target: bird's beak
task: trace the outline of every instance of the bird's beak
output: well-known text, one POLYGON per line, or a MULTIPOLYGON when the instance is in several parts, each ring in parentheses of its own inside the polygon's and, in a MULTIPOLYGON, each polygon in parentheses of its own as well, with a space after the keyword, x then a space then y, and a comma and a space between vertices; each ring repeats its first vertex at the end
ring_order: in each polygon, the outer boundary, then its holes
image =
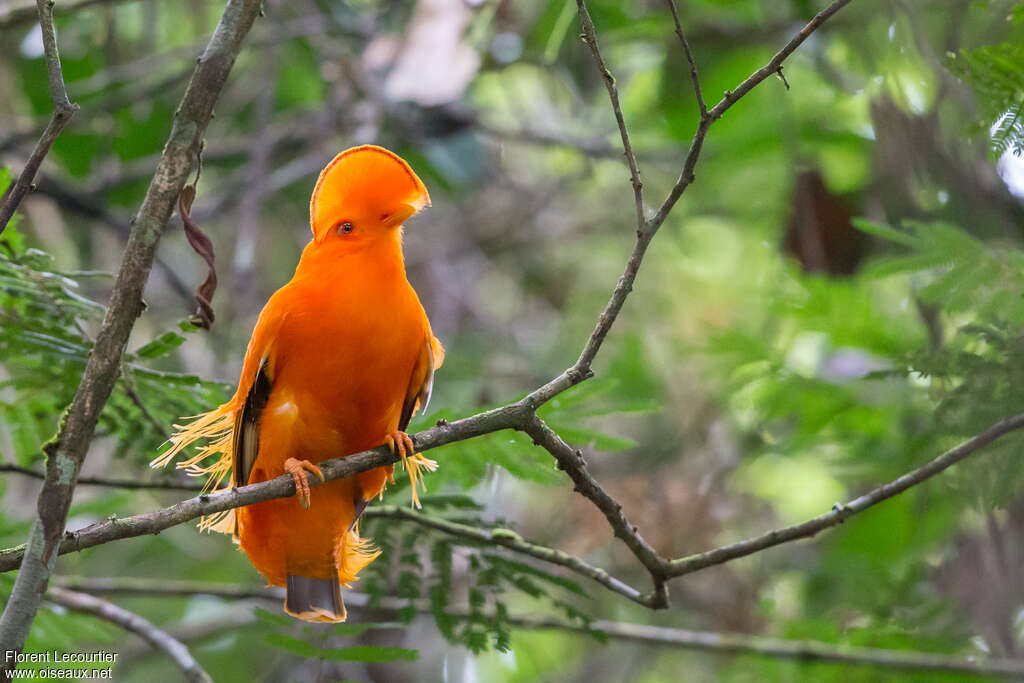
POLYGON ((403 204, 395 210, 390 213, 383 221, 385 226, 392 227, 396 227, 402 225, 406 220, 417 212, 418 208, 409 204, 403 204))

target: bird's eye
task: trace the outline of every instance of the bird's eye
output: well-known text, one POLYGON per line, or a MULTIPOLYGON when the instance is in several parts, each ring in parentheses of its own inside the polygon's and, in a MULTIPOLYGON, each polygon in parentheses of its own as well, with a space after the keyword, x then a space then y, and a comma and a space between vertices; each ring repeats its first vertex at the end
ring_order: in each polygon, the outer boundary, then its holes
POLYGON ((344 221, 337 225, 336 231, 340 235, 344 235, 353 232, 354 228, 353 224, 349 221, 344 221))

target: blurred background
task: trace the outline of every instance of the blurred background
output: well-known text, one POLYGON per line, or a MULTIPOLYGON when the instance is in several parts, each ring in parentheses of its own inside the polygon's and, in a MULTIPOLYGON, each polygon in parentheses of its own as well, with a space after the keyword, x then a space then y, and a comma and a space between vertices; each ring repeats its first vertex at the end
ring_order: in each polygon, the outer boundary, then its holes
MULTIPOLYGON (((1024 406, 1024 114, 1024 7, 1009 0, 858 0, 838 13, 785 63, 785 81, 771 76, 712 126, 693 184, 655 239, 630 298, 594 367, 597 376, 547 406, 543 417, 585 452, 593 472, 659 552, 675 558, 807 519, 913 468, 1024 406)), ((290 276, 309 234, 308 200, 317 172, 340 150, 363 142, 384 145, 406 158, 428 186, 434 206, 405 226, 408 272, 448 353, 428 415, 409 431, 515 399, 573 364, 625 263, 636 231, 631 188, 606 90, 580 35, 575 3, 540 0, 268 0, 219 100, 207 137, 193 216, 217 251, 216 322, 208 332, 189 325, 194 290, 207 273, 174 216, 163 239, 118 387, 105 411, 82 476, 178 483, 175 473, 147 469, 176 420, 214 407, 233 392, 246 343, 262 303, 290 276)), ((673 581, 668 611, 651 612, 563 570, 396 520, 369 520, 363 530, 385 551, 356 584, 350 626, 312 627, 281 618, 278 602, 191 590, 162 594, 177 581, 212 581, 258 593, 263 581, 225 536, 200 534, 191 524, 60 558, 57 582, 94 588, 184 639, 215 680, 539 681, 691 681, 962 680, 962 675, 905 672, 666 648, 557 629, 519 629, 507 615, 552 615, 585 631, 597 619, 971 656, 1019 657, 1024 619, 1024 470, 1020 437, 1011 435, 956 468, 811 540, 774 549, 673 581)), ((57 2, 58 38, 69 94, 82 108, 56 143, 15 226, 0 237, 0 460, 41 471, 41 451, 75 389, 127 236, 196 59, 224 8, 201 0, 57 2)), ((513 528, 525 538, 565 550, 647 590, 648 575, 544 452, 516 434, 503 433, 434 451, 441 469, 429 477, 425 513, 481 526, 513 528)), ((616 76, 650 206, 658 206, 674 182, 699 119, 687 66, 665 2, 588 2, 608 66, 616 76)), ((825 4, 808 0, 690 0, 679 5, 710 104, 764 64, 825 4)), ((0 1, 0 165, 19 173, 51 111, 35 3, 0 1)), ((118 650, 117 681, 171 680, 178 675, 166 659, 109 625, 47 605, 39 613, 27 650, 118 650)), ((190 492, 83 486, 77 490, 68 528, 170 505, 190 492)), ((39 482, 10 470, 1 476, 0 533, 5 547, 24 542, 39 482)), ((402 476, 383 503, 408 506, 408 485, 402 476)))

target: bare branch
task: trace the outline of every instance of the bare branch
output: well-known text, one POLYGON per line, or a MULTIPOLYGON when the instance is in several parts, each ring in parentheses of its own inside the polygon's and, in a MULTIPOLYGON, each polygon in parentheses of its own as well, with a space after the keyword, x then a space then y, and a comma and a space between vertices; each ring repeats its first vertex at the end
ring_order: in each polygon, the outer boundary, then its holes
POLYGON ((684 191, 694 180, 694 170, 703 146, 704 139, 712 122, 718 119, 733 105, 757 85, 773 73, 781 73, 783 62, 816 30, 826 21, 852 0, 837 0, 819 13, 809 22, 763 67, 744 80, 735 90, 726 92, 723 98, 702 118, 692 141, 680 175, 674 186, 654 217, 648 224, 648 231, 652 234, 658 230, 684 191))
POLYGON ((117 625, 137 635, 146 641, 153 647, 166 653, 192 683, 212 683, 212 679, 193 657, 186 646, 147 620, 110 602, 88 594, 54 586, 47 591, 47 599, 71 610, 88 614, 117 625))
POLYGON ((637 231, 642 230, 645 222, 645 214, 643 194, 637 161, 632 148, 629 135, 621 108, 615 79, 608 69, 600 51, 593 22, 587 9, 584 0, 577 0, 578 13, 580 17, 582 30, 581 38, 589 47, 593 57, 607 89, 622 141, 625 157, 629 168, 634 195, 637 220, 637 231))
MULTIPOLYGON (((1016 660, 958 657, 921 652, 848 646, 809 640, 780 639, 742 633, 714 632, 654 626, 618 621, 594 620, 588 628, 547 617, 512 616, 508 618, 510 624, 527 629, 554 629, 588 635, 598 631, 612 638, 666 647, 714 653, 748 655, 805 662, 820 662, 871 666, 897 670, 946 672, 999 677, 1024 675, 1024 662, 1016 660)), ((230 583, 133 578, 55 577, 54 582, 58 585, 90 593, 174 597, 181 596, 208 595, 237 600, 255 599, 279 602, 285 597, 281 588, 256 588, 230 583)), ((433 612, 427 601, 375 596, 349 592, 345 599, 349 607, 361 608, 370 606, 389 611, 412 608, 427 615, 433 612)), ((256 618, 247 611, 226 622, 229 627, 251 622, 256 618)), ((190 631, 187 635, 198 637, 209 634, 218 625, 214 623, 197 635, 190 631)), ((466 617, 469 613, 450 608, 445 614, 455 617, 466 617)))
MULTIPOLYGON (((631 623, 598 620, 590 623, 590 628, 613 638, 682 649, 795 660, 799 662, 823 662, 871 666, 889 670, 946 672, 988 676, 1021 678, 1024 674, 1024 661, 1003 659, 977 660, 972 657, 955 657, 930 653, 850 646, 806 640, 792 640, 736 633, 708 632, 631 623)), ((586 633, 585 628, 551 619, 510 618, 510 623, 522 628, 553 629, 586 633)))
POLYGON ((20 653, 56 562, 74 486, 101 411, 113 389, 119 373, 122 354, 135 321, 142 311, 142 292, 152 266, 156 247, 195 160, 215 103, 224 86, 242 43, 263 4, 258 0, 229 0, 208 46, 196 65, 195 71, 174 118, 172 130, 130 236, 107 310, 73 401, 61 421, 58 435, 43 448, 47 455, 46 479, 37 503, 37 514, 26 543, 25 558, 0 622, 0 648, 20 653))
MULTIPOLYGON (((201 491, 203 487, 203 483, 196 481, 183 482, 163 481, 147 482, 123 479, 115 479, 92 477, 78 477, 77 485, 86 485, 134 490, 201 491)), ((45 480, 45 473, 26 467, 6 463, 0 465, 0 473, 15 473, 41 480, 45 480)))
POLYGON ((40 25, 54 111, 50 120, 14 185, 6 192, 0 207, 0 233, 1 235, 30 188, 42 162, 59 135, 79 109, 78 105, 70 102, 65 87, 53 21, 53 0, 37 0, 37 12, 40 25))
POLYGON ((675 0, 667 0, 668 5, 673 18, 676 33, 682 46, 689 65, 691 78, 694 88, 695 94, 702 120, 708 116, 706 105, 704 101, 697 68, 695 60, 689 42, 686 37, 682 28, 675 0))
POLYGON ((708 112, 713 119, 721 118, 722 114, 758 84, 773 74, 781 73, 783 63, 812 33, 837 12, 851 2, 851 0, 836 0, 825 9, 820 12, 810 21, 778 52, 771 59, 765 66, 755 72, 732 91, 726 91, 725 96, 708 112))
POLYGON ((528 555, 550 563, 566 567, 599 583, 614 592, 624 596, 633 601, 649 607, 649 600, 637 590, 622 581, 611 576, 605 570, 591 565, 576 557, 555 549, 525 541, 516 533, 508 529, 485 530, 416 512, 403 507, 393 506, 374 506, 367 508, 367 512, 373 511, 373 516, 414 522, 420 525, 438 530, 451 535, 476 541, 486 544, 501 546, 522 554, 528 555))
POLYGON ((632 525, 622 511, 622 506, 604 491, 588 471, 581 451, 572 447, 564 441, 537 416, 533 414, 524 428, 537 444, 549 452, 558 461, 558 467, 567 473, 574 482, 574 490, 592 501, 605 516, 617 537, 623 541, 650 572, 655 581, 655 591, 644 599, 644 603, 653 608, 667 608, 667 594, 663 581, 668 563, 640 535, 636 526, 632 525))
POLYGON ((1008 433, 1024 427, 1024 413, 1003 420, 976 436, 935 458, 924 465, 845 504, 839 503, 829 512, 797 525, 771 531, 763 535, 702 553, 671 561, 668 570, 670 576, 679 576, 755 553, 774 546, 813 536, 825 529, 838 525, 850 517, 878 503, 895 496, 936 475, 1008 433))

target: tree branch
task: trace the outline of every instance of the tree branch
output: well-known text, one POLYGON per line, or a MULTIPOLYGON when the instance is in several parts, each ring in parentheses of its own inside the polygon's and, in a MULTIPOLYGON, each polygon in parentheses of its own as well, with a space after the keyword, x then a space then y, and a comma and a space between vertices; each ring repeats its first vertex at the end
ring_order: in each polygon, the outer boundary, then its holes
POLYGON ((744 80, 735 90, 726 92, 723 98, 701 119, 691 144, 681 172, 675 184, 656 214, 648 224, 648 231, 652 234, 658 230, 687 187, 694 181, 694 170, 710 125, 719 118, 733 105, 760 83, 773 73, 781 73, 783 63, 809 36, 838 11, 851 2, 851 0, 836 0, 819 13, 809 22, 763 67, 744 80))
MULTIPOLYGON (((513 616, 507 618, 510 624, 527 629, 552 629, 589 635, 602 633, 612 638, 659 646, 713 653, 759 656, 776 659, 860 665, 907 671, 929 671, 1016 678, 1024 675, 1024 661, 1016 660, 957 657, 921 652, 859 647, 808 640, 781 639, 742 633, 714 632, 653 626, 617 621, 595 620, 586 627, 547 617, 513 616)), ((164 579, 71 577, 54 577, 55 584, 90 593, 159 597, 206 595, 235 600, 253 599, 279 602, 284 599, 284 589, 272 587, 259 589, 237 584, 164 579)), ((429 615, 433 612, 427 601, 386 596, 382 597, 350 592, 345 595, 349 608, 376 607, 390 612, 411 608, 429 615)), ((253 621, 255 617, 248 611, 230 625, 239 625, 253 621)), ((469 613, 450 609, 446 613, 455 617, 466 617, 469 613)))
POLYGON ((153 647, 166 653, 185 675, 186 679, 193 683, 212 683, 212 679, 193 657, 185 645, 147 620, 110 602, 88 594, 54 586, 49 588, 47 595, 48 600, 71 610, 91 615, 119 626, 137 635, 146 641, 153 647))
POLYGON ((625 543, 651 574, 656 586, 652 594, 644 597, 641 603, 655 609, 667 607, 668 603, 664 579, 667 563, 640 534, 637 527, 631 524, 622 510, 622 506, 603 490, 587 469, 581 450, 575 449, 564 441, 537 416, 533 414, 523 429, 533 438, 534 443, 544 448, 556 459, 559 468, 566 472, 574 482, 574 490, 589 499, 604 514, 615 535, 625 543))
MULTIPOLYGON (((144 490, 190 491, 197 492, 202 490, 203 484, 197 481, 181 482, 165 481, 146 482, 124 479, 114 479, 94 477, 79 477, 76 485, 87 485, 112 488, 144 490)), ((45 480, 45 473, 26 467, 6 463, 0 465, 0 473, 15 473, 41 480, 45 480)))
MULTIPOLYGON (((32 22, 36 17, 36 8, 30 1, 8 8, 0 17, 0 30, 32 22)), ((98 4, 115 4, 127 1, 128 0, 71 0, 61 3, 60 9, 62 14, 72 13, 98 4)))
POLYGON ((595 28, 584 0, 576 0, 581 23, 582 32, 581 39, 588 45, 608 92, 620 134, 627 164, 630 172, 631 182, 633 188, 638 230, 642 229, 646 219, 645 214, 643 194, 637 161, 632 148, 629 135, 621 108, 615 79, 608 69, 600 51, 595 28))
POLYGON ((689 42, 686 37, 682 28, 675 0, 667 0, 668 5, 673 18, 676 34, 684 51, 689 66, 691 79, 693 84, 696 98, 702 120, 708 116, 706 105, 703 96, 696 64, 689 42))
POLYGON ((197 66, 175 115, 173 128, 131 232, 107 311, 87 363, 76 395, 61 421, 58 435, 43 448, 47 455, 47 475, 37 503, 37 515, 26 543, 25 558, 0 622, 0 649, 21 652, 56 560, 75 483, 100 414, 117 380, 122 354, 135 321, 142 311, 142 292, 150 270, 158 241, 198 155, 203 135, 242 43, 262 6, 261 0, 229 0, 213 35, 197 66))
POLYGON ((829 512, 797 525, 771 531, 760 536, 705 552, 674 560, 669 563, 668 574, 673 577, 679 576, 755 553, 774 546, 813 536, 825 529, 838 525, 850 517, 878 503, 893 497, 938 474, 1001 437, 1024 426, 1024 413, 1001 421, 980 434, 947 451, 924 465, 845 504, 839 503, 829 512))
MULTIPOLYGON (((977 661, 972 657, 955 657, 932 653, 860 647, 808 640, 791 640, 746 634, 699 631, 631 623, 598 620, 591 623, 589 628, 613 638, 653 645, 700 651, 796 660, 801 663, 818 662, 869 666, 889 670, 946 672, 1019 679, 1024 676, 1024 661, 1003 659, 977 661)), ((511 618, 509 622, 522 628, 549 629, 587 633, 586 628, 547 618, 539 619, 511 618)))
POLYGON ((17 180, 5 194, 0 207, 0 235, 3 232, 30 188, 40 165, 61 132, 79 109, 78 105, 70 102, 65 87, 53 21, 54 0, 37 0, 37 12, 40 25, 50 88, 54 109, 52 116, 17 180))
POLYGON ((554 564, 563 566, 590 578, 614 592, 642 605, 649 606, 649 600, 636 589, 622 581, 611 576, 603 569, 591 565, 576 557, 559 550, 525 541, 517 533, 506 529, 484 530, 437 517, 433 517, 398 506, 374 506, 366 509, 374 512, 373 516, 408 521, 452 535, 490 545, 497 545, 554 564))

